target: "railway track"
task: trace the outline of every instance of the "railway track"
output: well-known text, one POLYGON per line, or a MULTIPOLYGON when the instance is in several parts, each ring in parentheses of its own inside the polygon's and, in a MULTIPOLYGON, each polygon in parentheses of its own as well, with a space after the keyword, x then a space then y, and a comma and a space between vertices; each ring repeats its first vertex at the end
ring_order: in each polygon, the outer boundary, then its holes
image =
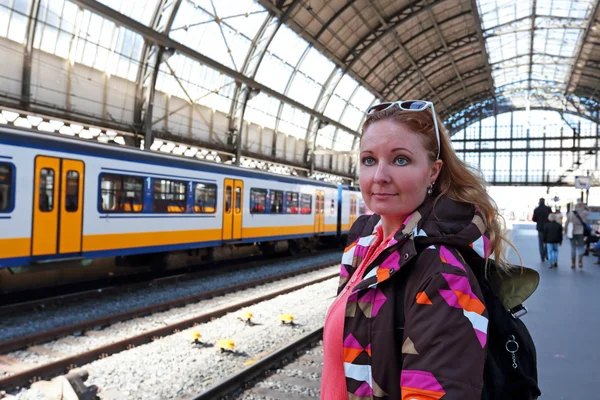
POLYGON ((212 262, 199 266, 193 266, 174 271, 164 271, 157 276, 157 273, 142 272, 138 274, 125 275, 108 279, 99 280, 95 282, 84 282, 77 284, 70 284, 63 287, 50 289, 46 288, 24 292, 5 294, 0 296, 0 315, 7 315, 28 310, 39 310, 93 298, 99 298, 106 295, 133 291, 147 287, 189 281, 210 276, 216 273, 223 274, 234 271, 241 271, 266 265, 275 264, 332 253, 336 254, 340 252, 328 250, 315 253, 303 257, 293 256, 273 258, 272 256, 261 256, 246 262, 238 259, 216 262, 212 262))
POLYGON ((259 302, 267 300, 337 276, 337 267, 320 271, 333 263, 326 263, 313 266, 290 273, 255 280, 239 285, 168 302, 83 323, 2 343, 0 347, 0 353, 24 348, 42 355, 50 361, 32 367, 22 362, 13 354, 0 356, 0 371, 4 371, 4 377, 0 379, 0 386, 5 390, 12 390, 27 386, 37 380, 62 374, 72 369, 90 362, 152 341, 162 337, 176 333, 200 323, 208 321, 259 302), (292 280, 283 287, 246 300, 230 302, 213 310, 181 319, 176 322, 165 324, 158 328, 144 331, 136 335, 126 337, 115 342, 110 340, 105 344, 83 352, 69 352, 68 344, 77 340, 66 337, 61 344, 61 350, 57 352, 33 344, 51 341, 58 337, 63 337, 75 331, 80 335, 87 330, 86 335, 97 336, 105 336, 109 339, 115 336, 106 330, 98 330, 98 326, 106 326, 129 319, 179 307, 204 300, 228 295, 272 282, 286 280, 292 280), (316 275, 299 282, 299 276, 316 275))
POLYGON ((258 399, 263 398, 289 400, 307 400, 319 398, 322 363, 322 349, 321 342, 324 328, 320 327, 284 347, 277 350, 241 371, 220 382, 188 400, 252 399, 258 399))

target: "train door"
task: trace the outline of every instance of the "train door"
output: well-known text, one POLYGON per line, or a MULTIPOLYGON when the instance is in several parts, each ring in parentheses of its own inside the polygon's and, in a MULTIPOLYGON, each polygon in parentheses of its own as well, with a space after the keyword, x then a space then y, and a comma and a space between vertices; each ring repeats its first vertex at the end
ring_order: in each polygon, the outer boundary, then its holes
POLYGON ((224 186, 223 224, 222 233, 223 240, 232 240, 241 239, 243 202, 242 203, 243 187, 243 181, 230 179, 225 179, 224 186))
POLYGON ((324 211, 325 195, 323 190, 317 190, 315 200, 315 218, 314 225, 315 233, 320 233, 324 232, 324 211))
POLYGON ((34 256, 47 255, 80 253, 82 240, 82 219, 83 211, 82 206, 83 190, 84 165, 83 161, 41 156, 37 156, 35 162, 32 244, 31 254, 34 256))
POLYGON ((234 203, 233 226, 233 230, 232 239, 242 239, 242 231, 243 191, 243 181, 239 180, 234 180, 234 203))

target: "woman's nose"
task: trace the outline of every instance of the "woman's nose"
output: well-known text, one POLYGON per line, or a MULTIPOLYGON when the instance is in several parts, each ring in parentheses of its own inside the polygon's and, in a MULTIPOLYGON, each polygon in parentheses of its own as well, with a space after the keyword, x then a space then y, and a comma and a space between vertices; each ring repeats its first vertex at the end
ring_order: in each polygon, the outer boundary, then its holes
POLYGON ((374 178, 375 183, 389 183, 390 179, 389 175, 388 168, 384 163, 379 163, 381 164, 378 164, 376 172, 374 178))

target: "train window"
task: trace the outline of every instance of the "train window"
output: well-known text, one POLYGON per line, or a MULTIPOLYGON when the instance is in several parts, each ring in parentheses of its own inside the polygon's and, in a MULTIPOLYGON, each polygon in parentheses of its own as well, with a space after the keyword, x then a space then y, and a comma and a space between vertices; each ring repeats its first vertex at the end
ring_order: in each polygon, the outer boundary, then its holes
POLYGON ((39 210, 43 212, 50 212, 53 210, 54 190, 54 179, 55 173, 53 169, 48 168, 44 168, 40 170, 39 189, 39 210))
POLYGON ((284 212, 283 202, 284 192, 282 191, 275 190, 271 190, 269 191, 270 203, 270 213, 273 214, 283 214, 284 212))
POLYGON ((13 183, 13 165, 5 163, 0 163, 0 212, 8 212, 12 209, 13 183))
POLYGON ((160 179, 155 179, 154 182, 153 207, 153 211, 159 213, 180 213, 184 212, 186 207, 187 187, 186 182, 160 179))
POLYGON ((302 194, 301 197, 301 206, 300 208, 301 214, 311 214, 312 212, 312 195, 308 194, 302 194))
POLYGON ((102 174, 100 178, 101 194, 101 199, 100 210, 104 212, 119 212, 135 213, 143 211, 143 194, 144 180, 142 177, 108 174, 102 174))
POLYGON ((289 214, 297 214, 299 209, 298 205, 299 201, 299 197, 298 193, 294 192, 286 192, 286 213, 289 214))
POLYGON ((235 211, 236 213, 240 213, 241 211, 241 204, 242 198, 241 189, 240 187, 236 187, 235 190, 235 211))
POLYGON ((217 189, 217 184, 197 183, 195 184, 194 201, 194 213, 216 213, 217 189))
POLYGON ((66 199, 65 210, 68 212, 75 212, 78 210, 79 196, 79 171, 69 170, 66 175, 66 199))
POLYGON ((232 190, 231 186, 227 186, 226 189, 225 211, 227 213, 229 213, 231 209, 232 191, 232 190))
POLYGON ((251 188, 250 199, 250 205, 251 213, 266 213, 266 203, 267 189, 261 189, 251 188))

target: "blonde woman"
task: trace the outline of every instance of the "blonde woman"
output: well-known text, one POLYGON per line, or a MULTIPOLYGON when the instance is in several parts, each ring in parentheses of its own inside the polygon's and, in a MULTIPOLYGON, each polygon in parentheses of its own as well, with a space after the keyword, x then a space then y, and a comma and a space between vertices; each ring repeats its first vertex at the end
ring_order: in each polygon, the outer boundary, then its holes
POLYGON ((375 214, 360 217, 352 226, 347 247, 343 256, 338 295, 327 314, 324 331, 324 363, 321 398, 329 400, 352 399, 481 399, 486 351, 488 315, 477 279, 464 259, 486 260, 492 253, 499 268, 509 269, 504 257, 505 242, 500 216, 494 203, 487 193, 483 179, 468 168, 456 155, 440 121, 435 114, 432 103, 424 101, 401 101, 377 105, 368 110, 360 144, 360 188, 367 206, 375 214), (403 289, 393 277, 402 273, 406 281, 403 289), (404 324, 398 330, 397 315, 404 316, 404 324), (397 303, 398 293, 405 293, 397 303))

